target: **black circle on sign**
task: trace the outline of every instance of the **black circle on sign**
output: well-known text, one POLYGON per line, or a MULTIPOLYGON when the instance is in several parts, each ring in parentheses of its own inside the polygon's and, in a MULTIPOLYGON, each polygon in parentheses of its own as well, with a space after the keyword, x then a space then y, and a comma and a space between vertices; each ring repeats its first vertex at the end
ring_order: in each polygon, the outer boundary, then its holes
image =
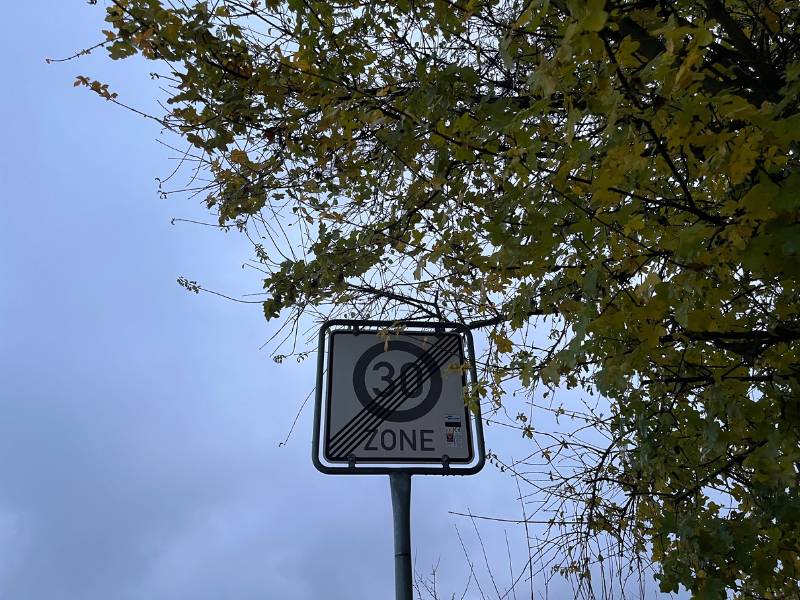
MULTIPOLYGON (((423 357, 427 353, 424 349, 407 341, 397 340, 388 340, 388 348, 384 342, 378 343, 366 350, 357 361, 353 373, 353 383, 356 397, 366 410, 375 416, 381 416, 380 407, 373 403, 374 399, 367 389, 366 382, 366 372, 370 363, 383 352, 395 350, 406 352, 413 355, 418 359, 423 357)), ((422 368, 428 370, 430 377, 430 388, 423 401, 413 408, 391 412, 384 420, 397 423, 413 421, 420 418, 432 410, 441 395, 442 381, 439 366, 430 360, 422 362, 422 368)))

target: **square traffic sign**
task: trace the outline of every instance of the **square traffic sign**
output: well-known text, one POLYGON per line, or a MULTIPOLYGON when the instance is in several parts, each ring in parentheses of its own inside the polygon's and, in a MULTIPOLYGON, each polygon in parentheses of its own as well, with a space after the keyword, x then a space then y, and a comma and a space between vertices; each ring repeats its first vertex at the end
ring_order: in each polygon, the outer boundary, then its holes
MULTIPOLYGON (((417 465, 438 465, 448 471, 451 465, 468 465, 475 462, 477 451, 483 452, 482 442, 477 450, 474 419, 465 405, 464 397, 468 374, 475 375, 465 356, 463 331, 442 328, 403 328, 387 335, 387 329, 367 329, 368 322, 335 322, 359 324, 346 329, 337 329, 321 335, 320 351, 325 351, 326 361, 320 360, 320 367, 326 369, 324 399, 318 395, 315 456, 321 444, 323 459, 331 465, 344 464, 352 468, 360 464, 407 465, 412 469, 417 465)), ((319 469, 327 472, 342 471, 335 467, 319 469)))

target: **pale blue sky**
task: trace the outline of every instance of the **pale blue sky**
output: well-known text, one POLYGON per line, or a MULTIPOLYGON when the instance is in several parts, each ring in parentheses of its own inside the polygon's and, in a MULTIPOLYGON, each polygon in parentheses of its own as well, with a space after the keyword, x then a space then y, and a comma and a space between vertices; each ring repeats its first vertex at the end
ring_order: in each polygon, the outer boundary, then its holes
MULTIPOLYGON (((99 39, 103 10, 80 1, 44 0, 5 5, 6 31, 1 39, 3 144, 0 148, 0 449, 0 595, 4 600, 365 599, 392 597, 393 574, 390 503, 387 477, 326 477, 314 471, 309 458, 311 410, 305 410, 287 447, 278 448, 313 381, 314 363, 275 365, 260 347, 273 330, 256 307, 239 305, 208 295, 190 295, 174 282, 181 274, 233 295, 259 290, 257 274, 240 268, 251 252, 238 236, 200 227, 170 225, 171 217, 203 217, 198 201, 157 198, 154 178, 170 173, 170 153, 157 143, 158 126, 71 85, 79 73, 108 82, 124 102, 153 109, 153 88, 147 74, 152 65, 139 62, 110 63, 101 53, 68 63, 46 65, 44 58, 65 56, 99 39)), ((459 525, 488 597, 494 597, 470 521, 448 515, 449 510, 518 518, 513 481, 489 467, 472 478, 415 477, 412 514, 417 568, 424 572, 441 559, 438 576, 443 597, 460 596, 470 573, 453 526, 459 525)), ((501 588, 509 585, 503 527, 481 526, 501 588)), ((531 451, 528 444, 489 429, 486 445, 520 453, 531 451)), ((523 530, 508 525, 516 571, 523 561, 523 530)), ((481 598, 474 584, 466 598, 481 598)))

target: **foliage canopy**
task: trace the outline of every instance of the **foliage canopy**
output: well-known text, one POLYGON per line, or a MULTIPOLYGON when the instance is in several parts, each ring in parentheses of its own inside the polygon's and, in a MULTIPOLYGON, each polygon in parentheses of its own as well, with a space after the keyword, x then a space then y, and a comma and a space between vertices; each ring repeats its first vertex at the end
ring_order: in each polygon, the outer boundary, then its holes
MULTIPOLYGON (((608 446, 571 449, 594 457, 591 467, 556 480, 561 499, 578 504, 576 536, 613 535, 625 552, 652 555, 663 591, 689 588, 697 598, 778 598, 800 593, 800 365, 798 361, 800 250, 800 44, 797 2, 782 0, 397 0, 388 3, 357 0, 115 0, 107 5, 106 49, 115 60, 139 54, 161 63, 167 110, 158 120, 192 144, 185 160, 198 164, 197 186, 222 227, 236 227, 254 240, 258 265, 265 271, 265 316, 291 319, 312 310, 372 317, 449 319, 488 330, 484 383, 469 393, 503 411, 511 401, 502 391, 515 379, 527 390, 564 385, 607 398, 611 416, 593 415, 592 425, 608 434, 608 446)), ((76 81, 117 102, 105 85, 82 76, 76 81)), ((584 574, 595 554, 563 567, 584 574)), ((529 438, 539 435, 520 412, 520 428, 529 438)))

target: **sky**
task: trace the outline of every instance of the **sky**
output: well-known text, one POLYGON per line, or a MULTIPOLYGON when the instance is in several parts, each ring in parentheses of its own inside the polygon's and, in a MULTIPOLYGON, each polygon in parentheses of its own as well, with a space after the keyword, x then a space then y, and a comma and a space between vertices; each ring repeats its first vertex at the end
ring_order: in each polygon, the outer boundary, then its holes
MULTIPOLYGON (((155 178, 167 176, 174 166, 174 153, 161 145, 158 125, 71 85, 78 74, 102 80, 132 106, 158 112, 148 64, 136 60, 112 63, 100 52, 71 62, 47 64, 44 59, 64 57, 101 40, 102 9, 79 0, 37 0, 4 6, 7 26, 0 43, 4 143, 0 149, 0 488, 0 598, 11 600, 342 599, 391 598, 393 587, 392 520, 387 476, 340 477, 319 474, 310 463, 311 406, 302 411, 288 443, 280 447, 313 384, 315 362, 275 364, 262 346, 276 328, 263 319, 259 306, 238 304, 207 294, 192 295, 175 283, 180 275, 234 296, 260 291, 257 274, 242 267, 252 250, 238 235, 170 221, 174 218, 203 219, 206 214, 198 201, 182 197, 159 198, 155 178)), ((495 593, 472 521, 451 511, 518 519, 519 504, 513 479, 489 465, 480 475, 460 478, 413 477, 412 544, 417 574, 429 576, 435 565, 440 595, 461 597, 473 567, 481 588, 470 582, 464 598, 501 597, 524 562, 524 528, 481 521, 478 526, 500 594, 495 593), (505 538, 513 560, 510 574, 505 538)), ((486 446, 520 454, 531 450, 520 437, 488 428, 486 446)), ((553 581, 549 598, 569 597, 568 586, 553 581)), ((527 583, 515 595, 531 597, 527 583)), ((546 597, 537 581, 535 598, 546 597)))

